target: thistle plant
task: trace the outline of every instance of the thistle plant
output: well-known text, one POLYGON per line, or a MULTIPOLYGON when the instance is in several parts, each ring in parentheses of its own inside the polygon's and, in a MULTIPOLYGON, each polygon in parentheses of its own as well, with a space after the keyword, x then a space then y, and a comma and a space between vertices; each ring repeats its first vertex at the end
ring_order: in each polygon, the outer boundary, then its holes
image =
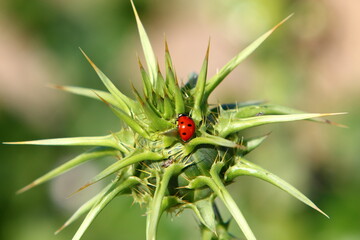
POLYGON ((252 240, 256 239, 245 218, 225 186, 230 184, 239 176, 252 176, 270 183, 326 216, 315 204, 289 183, 245 158, 247 154, 256 148, 266 139, 269 134, 245 139, 243 130, 265 124, 286 122, 306 119, 321 123, 336 124, 321 117, 340 113, 308 113, 277 105, 260 102, 252 102, 212 105, 208 103, 209 96, 222 81, 290 16, 262 35, 233 58, 212 77, 207 77, 209 53, 208 46, 203 63, 198 75, 193 75, 184 86, 180 86, 170 55, 168 46, 165 40, 165 74, 161 73, 158 64, 147 35, 132 2, 146 64, 146 70, 139 59, 139 65, 144 89, 140 92, 134 88, 134 99, 124 95, 94 63, 83 53, 108 91, 104 91, 70 86, 56 86, 58 89, 102 101, 127 126, 106 136, 62 138, 9 143, 16 144, 88 146, 92 148, 49 172, 18 191, 20 193, 56 177, 85 162, 110 156, 114 159, 113 163, 95 176, 76 192, 112 175, 112 180, 97 194, 82 205, 56 233, 87 213, 73 240, 79 240, 98 214, 116 197, 131 195, 135 202, 146 207, 146 240, 155 240, 159 220, 164 212, 181 212, 186 209, 192 210, 197 217, 203 240, 211 240, 220 239, 224 240, 235 239, 228 231, 229 222, 223 220, 215 202, 216 197, 221 200, 247 239, 252 240), (180 131, 183 122, 178 121, 179 115, 194 124, 180 131), (178 133, 191 135, 185 138, 178 133))

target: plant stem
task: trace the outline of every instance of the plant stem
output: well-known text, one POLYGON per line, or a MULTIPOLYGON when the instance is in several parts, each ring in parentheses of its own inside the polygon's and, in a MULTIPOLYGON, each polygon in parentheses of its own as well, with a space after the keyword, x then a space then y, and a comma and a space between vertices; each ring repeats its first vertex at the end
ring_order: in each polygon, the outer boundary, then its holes
POLYGON ((146 239, 149 240, 155 240, 156 238, 156 232, 158 223, 160 219, 162 212, 162 208, 161 210, 163 199, 164 198, 168 185, 168 184, 172 176, 180 171, 184 166, 185 165, 181 164, 176 163, 171 165, 167 168, 164 170, 163 177, 161 180, 159 175, 157 178, 156 191, 155 190, 154 196, 150 204, 149 205, 147 218, 146 239))
POLYGON ((221 169, 223 165, 223 163, 214 163, 214 164, 210 171, 210 176, 211 174, 212 179, 208 178, 210 180, 209 183, 209 187, 218 195, 234 218, 238 225, 241 229, 248 240, 256 240, 256 237, 255 237, 246 220, 237 205, 234 200, 226 189, 219 176, 219 172, 221 169))

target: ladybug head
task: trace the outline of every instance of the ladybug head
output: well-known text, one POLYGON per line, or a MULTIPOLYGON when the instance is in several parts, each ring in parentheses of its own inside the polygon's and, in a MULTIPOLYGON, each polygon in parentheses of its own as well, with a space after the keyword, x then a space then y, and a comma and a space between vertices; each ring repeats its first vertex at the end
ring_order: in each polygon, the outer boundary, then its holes
POLYGON ((188 117, 190 115, 183 113, 182 113, 178 115, 178 118, 183 117, 183 116, 188 117))

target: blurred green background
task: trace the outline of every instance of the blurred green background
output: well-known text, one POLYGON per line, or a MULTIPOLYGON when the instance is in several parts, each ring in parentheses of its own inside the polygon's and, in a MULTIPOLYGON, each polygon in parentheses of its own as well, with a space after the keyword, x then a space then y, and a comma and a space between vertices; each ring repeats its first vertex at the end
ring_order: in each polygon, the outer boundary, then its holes
MULTIPOLYGON (((188 74, 200 68, 209 36, 211 37, 210 75, 214 73, 247 44, 288 15, 295 11, 294 17, 278 30, 220 86, 211 99, 212 103, 254 100, 263 100, 312 112, 349 112, 348 115, 333 117, 332 120, 348 125, 349 130, 305 121, 257 128, 250 134, 273 132, 267 141, 248 158, 287 180, 303 192, 332 218, 327 219, 271 185, 249 178, 241 178, 229 188, 259 239, 280 240, 284 239, 351 240, 360 239, 360 182, 358 148, 360 137, 359 120, 360 80, 360 17, 358 13, 360 2, 356 0, 343 1, 329 0, 279 0, 267 1, 255 0, 139 1, 135 2, 162 66, 163 42, 165 33, 180 78, 185 82, 188 74)), ((15 141, 59 137, 104 135, 117 130, 121 125, 102 103, 61 92, 45 87, 50 84, 73 85, 104 89, 96 75, 78 50, 80 46, 123 92, 131 94, 131 82, 139 86, 140 75, 137 69, 137 54, 142 55, 134 19, 129 1, 71 0, 47 1, 1 0, 0 8, 0 141, 15 141)), ((68 199, 67 196, 84 183, 100 169, 106 161, 90 163, 21 195, 14 195, 17 190, 54 167, 83 151, 83 147, 49 147, 0 145, 0 240, 70 239, 79 225, 80 220, 56 236, 52 235, 79 205, 95 192, 99 185, 68 199)), ((126 197, 116 199, 101 213, 82 239, 145 239, 145 211, 126 197)), ((180 216, 165 215, 160 223, 159 239, 199 239, 198 228, 194 217, 189 211, 180 216)), ((236 225, 232 224, 231 229, 234 234, 242 236, 236 225)))

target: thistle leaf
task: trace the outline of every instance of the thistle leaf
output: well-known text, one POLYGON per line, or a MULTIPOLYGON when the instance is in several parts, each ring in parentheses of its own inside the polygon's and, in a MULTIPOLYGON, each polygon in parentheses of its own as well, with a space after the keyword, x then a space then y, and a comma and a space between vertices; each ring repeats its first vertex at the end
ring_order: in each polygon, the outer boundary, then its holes
POLYGON ((205 104, 203 104, 204 97, 204 93, 207 75, 208 64, 210 41, 209 41, 206 53, 205 59, 204 59, 202 67, 198 77, 197 83, 194 92, 194 105, 192 115, 192 117, 197 124, 202 120, 203 112, 205 104))
POLYGON ((277 28, 290 18, 293 14, 291 14, 267 32, 261 36, 253 42, 247 47, 232 59, 214 76, 211 78, 206 86, 204 99, 207 100, 207 99, 211 93, 222 81, 226 76, 230 73, 245 59, 256 49, 274 32, 277 28))
POLYGON ((114 156, 120 153, 118 151, 113 149, 114 148, 97 147, 78 156, 72 159, 56 168, 42 176, 37 179, 30 184, 26 186, 18 191, 17 192, 18 194, 28 190, 47 181, 52 179, 58 176, 79 165, 85 162, 96 158, 100 158, 106 156, 114 156))
POLYGON ((238 225, 241 229, 248 240, 256 240, 256 238, 253 233, 246 220, 232 197, 223 184, 219 176, 219 173, 223 165, 222 163, 215 163, 210 171, 210 173, 215 184, 216 185, 212 187, 214 191, 220 198, 224 203, 228 210, 234 218, 238 225))
POLYGON ((242 144, 245 147, 241 149, 239 149, 238 154, 238 155, 243 156, 247 154, 259 146, 270 134, 269 132, 268 134, 267 134, 263 136, 246 139, 242 144))
POLYGON ((147 117, 149 120, 149 126, 153 128, 154 130, 158 131, 162 131, 170 128, 173 127, 173 124, 172 124, 161 117, 157 116, 156 114, 151 108, 149 104, 145 103, 144 107, 144 111, 147 116, 147 117))
POLYGON ((97 96, 106 104, 107 104, 116 116, 120 118, 119 119, 123 120, 128 126, 140 135, 146 138, 150 138, 150 137, 147 131, 135 120, 123 111, 124 110, 119 109, 107 102, 101 96, 97 96))
POLYGON ((186 171, 180 175, 179 180, 184 179, 187 181, 181 184, 184 185, 188 184, 189 180, 190 180, 202 175, 205 176, 209 176, 209 169, 210 169, 213 162, 219 156, 219 152, 213 146, 205 145, 204 147, 200 147, 195 149, 193 153, 189 155, 189 158, 184 159, 191 164, 187 167, 186 171))
POLYGON ((314 203, 298 190, 294 187, 279 177, 275 175, 253 163, 242 158, 238 158, 236 164, 228 169, 225 174, 225 181, 232 181, 235 177, 244 175, 249 176, 253 176, 268 182, 278 187, 288 193, 302 202, 316 210, 325 216, 329 218, 328 215, 318 208, 314 203))
POLYGON ((148 120, 149 127, 156 131, 163 130, 167 129, 173 126, 171 123, 162 118, 156 109, 150 105, 149 101, 143 101, 141 97, 134 87, 133 90, 138 100, 141 104, 145 114, 148 120))
POLYGON ((174 104, 173 106, 172 102, 168 96, 169 95, 165 95, 164 102, 164 115, 163 113, 164 118, 168 120, 172 118, 174 115, 174 104))
POLYGON ((54 233, 57 234, 60 232, 65 228, 71 224, 87 212, 89 212, 92 208, 104 195, 114 184, 113 182, 109 184, 104 188, 97 194, 89 200, 82 205, 82 206, 78 208, 74 214, 54 233))
POLYGON ((140 72, 142 77, 143 85, 145 96, 151 99, 152 101, 152 93, 153 89, 150 81, 149 76, 145 70, 141 62, 139 56, 138 58, 138 62, 140 70, 140 72))
POLYGON ((165 42, 165 67, 167 71, 166 74, 168 74, 168 71, 171 71, 174 76, 176 76, 175 70, 173 65, 169 49, 168 44, 166 40, 165 38, 165 42))
MULTIPOLYGON (((259 104, 261 105, 256 105, 243 107, 235 109, 232 110, 231 113, 235 113, 233 115, 234 118, 244 118, 251 117, 259 115, 277 115, 298 114, 302 114, 306 113, 306 112, 287 107, 279 105, 271 104, 259 104)), ((314 118, 308 120, 337 126, 341 127, 345 127, 347 126, 337 123, 333 122, 329 120, 321 118, 314 118)))
POLYGON ((247 240, 256 240, 256 239, 246 220, 237 205, 234 200, 229 193, 218 175, 224 163, 214 163, 211 168, 210 173, 211 177, 199 176, 192 180, 187 187, 190 189, 200 188, 206 185, 213 190, 216 195, 221 199, 226 207, 233 217, 244 234, 247 240))
POLYGON ((158 72, 157 61, 150 42, 146 32, 139 17, 133 1, 131 0, 132 7, 133 9, 137 24, 139 34, 143 50, 147 65, 151 84, 155 87, 155 83, 157 80, 157 76, 158 72))
POLYGON ((105 135, 107 136, 89 137, 83 137, 61 138, 48 139, 38 140, 27 141, 13 142, 4 142, 4 144, 9 144, 30 145, 43 145, 66 146, 96 146, 111 147, 119 150, 124 152, 128 151, 114 139, 113 135, 105 135))
POLYGON ((247 102, 233 103, 217 105, 216 107, 212 107, 210 110, 210 114, 207 115, 207 119, 212 122, 212 123, 217 122, 217 118, 220 116, 226 118, 226 117, 229 118, 236 112, 240 109, 244 107, 251 106, 255 106, 259 105, 263 103, 263 101, 245 101, 247 102))
POLYGON ((113 134, 115 138, 119 140, 120 144, 127 147, 126 152, 124 153, 129 153, 130 150, 134 147, 136 139, 135 140, 136 133, 129 128, 123 128, 115 134, 113 134))
POLYGON ((116 99, 110 93, 103 91, 92 89, 80 87, 70 86, 50 85, 52 87, 56 89, 62 90, 68 92, 79 95, 84 96, 98 100, 100 100, 98 96, 100 96, 108 102, 113 105, 119 108, 121 108, 122 107, 116 99))
POLYGON ((116 87, 104 73, 99 69, 85 53, 81 48, 80 50, 87 60, 94 69, 101 80, 105 86, 114 97, 115 98, 116 98, 119 103, 116 105, 120 105, 122 110, 126 112, 127 114, 131 114, 133 109, 137 110, 137 103, 132 100, 118 90, 116 87))
POLYGON ((249 106, 255 106, 260 105, 264 103, 264 101, 247 101, 243 102, 239 102, 233 103, 222 104, 218 106, 215 108, 211 109, 211 112, 217 112, 221 111, 234 110, 249 106))
POLYGON ((188 204, 188 205, 195 213, 202 224, 209 229, 212 233, 216 234, 216 225, 215 216, 213 208, 213 200, 208 198, 208 199, 199 200, 192 204, 188 204))
POLYGON ((224 165, 223 163, 219 162, 218 163, 214 163, 210 171, 211 179, 211 181, 208 181, 208 185, 217 195, 223 202, 226 207, 233 217, 244 234, 247 240, 256 240, 256 238, 253 233, 246 220, 238 207, 236 203, 222 182, 219 176, 220 171, 224 165))
POLYGON ((158 175, 155 193, 153 198, 150 203, 148 207, 147 219, 146 234, 146 240, 156 240, 156 236, 157 226, 159 221, 162 214, 162 202, 165 196, 166 191, 171 177, 180 172, 184 168, 184 164, 175 163, 171 165, 165 169, 161 179, 158 175))
POLYGON ((163 212, 177 206, 181 204, 185 204, 185 202, 179 198, 174 196, 165 196, 163 199, 161 208, 161 212, 163 212))
POLYGON ((185 155, 189 154, 193 151, 196 146, 204 144, 210 144, 216 146, 220 146, 232 148, 242 148, 243 146, 241 145, 224 138, 211 135, 207 134, 206 136, 202 137, 197 137, 193 139, 184 146, 184 153, 185 155))
POLYGON ((166 92, 168 93, 167 87, 165 83, 165 81, 160 71, 159 66, 158 68, 158 72, 156 82, 155 80, 154 90, 157 94, 159 96, 162 98, 164 98, 166 92))
POLYGON ((209 185, 208 180, 209 182, 208 178, 210 178, 205 176, 199 175, 193 179, 189 181, 188 180, 188 185, 186 185, 186 188, 191 189, 200 189, 207 185, 209 185))
POLYGON ((140 152, 136 151, 124 158, 114 163, 105 169, 93 178, 86 184, 80 188, 76 191, 74 192, 76 193, 99 181, 108 176, 130 165, 143 161, 147 160, 148 161, 158 161, 164 159, 164 156, 160 154, 152 152, 140 152))
POLYGON ((215 130, 218 131, 221 137, 225 137, 232 133, 238 132, 238 131, 249 128, 266 124, 273 123, 285 122, 317 118, 326 116, 330 116, 344 114, 346 113, 322 113, 324 114, 316 113, 307 113, 305 114, 300 114, 278 115, 268 115, 258 116, 247 118, 234 119, 228 118, 219 118, 218 122, 215 126, 215 130))
POLYGON ((79 240, 90 225, 98 214, 106 207, 109 202, 113 199, 120 193, 126 189, 127 189, 135 185, 140 183, 141 180, 136 177, 131 176, 123 182, 119 184, 115 181, 112 186, 110 190, 109 190, 96 202, 92 208, 85 218, 72 240, 79 240))
POLYGON ((173 72, 168 69, 166 78, 167 78, 168 87, 169 91, 173 93, 173 96, 175 104, 175 111, 177 115, 185 112, 185 106, 183 96, 176 79, 176 77, 173 72))

